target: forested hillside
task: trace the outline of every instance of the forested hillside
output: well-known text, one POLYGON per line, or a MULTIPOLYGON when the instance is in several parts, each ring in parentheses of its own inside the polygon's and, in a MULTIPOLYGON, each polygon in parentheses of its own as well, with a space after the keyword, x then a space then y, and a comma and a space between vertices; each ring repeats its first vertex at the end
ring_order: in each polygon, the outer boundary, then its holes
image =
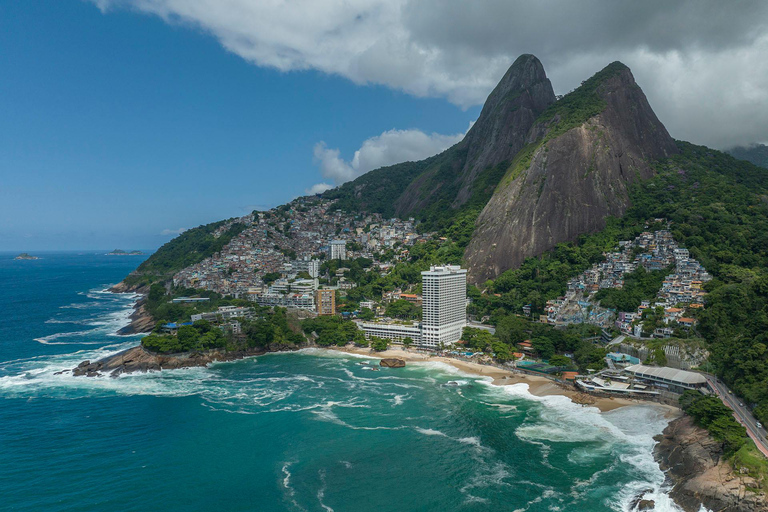
POLYGON ((699 331, 709 344, 712 368, 745 400, 756 407, 756 415, 768 425, 768 171, 710 148, 679 142, 680 154, 656 164, 657 174, 654 178, 636 183, 631 190, 630 197, 633 205, 621 219, 609 219, 606 229, 596 234, 582 236, 576 244, 559 244, 555 249, 535 258, 528 258, 519 269, 511 270, 482 286, 488 293, 475 295, 472 308, 477 315, 505 311, 520 312, 523 305, 531 304, 536 312, 541 312, 546 301, 564 293, 566 281, 602 259, 602 252, 616 248, 618 241, 630 239, 646 229, 662 228, 652 224, 655 218, 670 220, 674 238, 716 278, 705 286, 708 292, 706 308, 699 313, 699 331))
POLYGON ((132 287, 147 285, 168 279, 176 272, 190 265, 197 263, 219 251, 247 227, 241 223, 224 220, 218 222, 207 224, 185 231, 171 241, 163 245, 124 280, 125 284, 132 287), (217 237, 215 231, 231 222, 229 227, 217 237))

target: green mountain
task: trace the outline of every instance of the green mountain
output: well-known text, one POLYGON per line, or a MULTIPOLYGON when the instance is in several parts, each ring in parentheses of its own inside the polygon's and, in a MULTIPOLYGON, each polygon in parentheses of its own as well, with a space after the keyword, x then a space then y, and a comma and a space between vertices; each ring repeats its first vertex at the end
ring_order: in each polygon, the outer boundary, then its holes
POLYGON ((761 144, 755 144, 748 146, 738 146, 725 151, 736 158, 750 162, 758 166, 768 169, 768 146, 761 144))
POLYGON ((230 219, 196 227, 185 231, 162 246, 146 260, 120 284, 113 289, 119 292, 146 289, 154 282, 164 281, 172 278, 173 274, 186 267, 197 263, 219 251, 247 227, 243 224, 230 219))
POLYGON ((428 229, 448 228, 460 212, 474 210, 476 215, 490 198, 496 185, 506 171, 509 163, 526 144, 526 136, 538 117, 556 100, 551 84, 540 61, 532 55, 523 55, 515 61, 489 96, 478 119, 462 141, 440 154, 418 162, 408 162, 375 170, 324 194, 326 198, 338 200, 338 208, 347 211, 375 211, 387 216, 414 217, 426 223, 428 229))

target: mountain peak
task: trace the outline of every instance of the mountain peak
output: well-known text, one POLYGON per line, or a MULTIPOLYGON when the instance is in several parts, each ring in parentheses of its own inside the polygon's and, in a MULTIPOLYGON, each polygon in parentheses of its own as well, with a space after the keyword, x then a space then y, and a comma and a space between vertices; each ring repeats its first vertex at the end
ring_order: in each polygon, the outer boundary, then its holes
POLYGON ((488 97, 478 118, 462 142, 452 148, 459 156, 453 159, 451 166, 442 166, 426 173, 410 185, 396 203, 396 212, 402 215, 417 211, 437 202, 443 203, 445 207, 457 208, 470 201, 478 175, 505 162, 509 162, 524 145, 527 134, 540 114, 556 100, 552 86, 539 59, 532 55, 523 55, 517 58, 488 97), (433 186, 436 182, 443 185, 433 186))
POLYGON ((495 277, 505 270, 519 266, 525 258, 538 255, 562 242, 575 241, 581 234, 597 231, 605 227, 605 217, 622 215, 629 205, 628 189, 633 182, 651 177, 654 172, 651 162, 670 156, 678 151, 674 141, 654 113, 628 67, 619 62, 613 62, 585 81, 576 89, 548 107, 531 129, 527 139, 528 145, 516 158, 478 218, 475 231, 465 254, 470 267, 470 279, 476 282, 495 277))

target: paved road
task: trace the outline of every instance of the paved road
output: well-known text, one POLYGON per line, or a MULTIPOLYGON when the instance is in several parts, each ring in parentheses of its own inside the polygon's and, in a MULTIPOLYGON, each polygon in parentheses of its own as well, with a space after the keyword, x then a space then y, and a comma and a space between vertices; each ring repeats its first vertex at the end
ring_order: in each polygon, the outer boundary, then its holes
POLYGON ((611 346, 620 344, 626 339, 626 335, 620 335, 615 338, 609 343, 608 343, 607 347, 611 347, 611 346))
POLYGON ((768 441, 765 436, 768 434, 764 427, 758 429, 757 421, 745 406, 742 406, 739 398, 729 392, 728 388, 714 377, 710 375, 705 375, 710 387, 715 390, 725 404, 733 410, 737 419, 742 425, 746 427, 748 433, 762 453, 768 457, 768 441))

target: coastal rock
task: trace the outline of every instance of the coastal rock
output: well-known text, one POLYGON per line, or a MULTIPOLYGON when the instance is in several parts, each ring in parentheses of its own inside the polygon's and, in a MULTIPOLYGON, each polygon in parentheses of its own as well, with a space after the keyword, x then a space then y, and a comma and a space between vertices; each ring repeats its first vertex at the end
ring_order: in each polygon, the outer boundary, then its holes
POLYGON ((214 361, 232 361, 264 354, 268 352, 273 352, 299 350, 300 346, 277 346, 265 348, 256 348, 233 351, 213 350, 202 352, 190 352, 175 354, 157 354, 147 351, 141 346, 131 348, 95 362, 84 361, 72 370, 73 376, 99 377, 106 375, 114 377, 124 374, 139 372, 143 373, 171 369, 176 369, 206 366, 214 361))
POLYGON ((643 499, 638 502, 637 509, 639 511, 653 510, 655 507, 655 502, 656 501, 643 499))
POLYGON ((711 511, 748 512, 768 511, 768 501, 764 493, 758 494, 754 492, 754 482, 749 477, 736 474, 729 461, 723 459, 722 445, 710 436, 707 431, 695 425, 691 417, 685 416, 671 422, 661 436, 657 436, 658 443, 653 451, 661 468, 674 484, 670 495, 677 504, 687 512, 698 512, 702 505, 711 511))
POLYGON ((401 359, 395 358, 385 358, 380 361, 380 366, 385 367, 394 368, 398 368, 405 367, 406 365, 405 361, 401 359))
POLYGON ((130 285, 125 282, 124 280, 108 289, 113 293, 135 293, 139 294, 144 295, 148 294, 149 290, 149 286, 144 284, 130 285))
POLYGON ((117 335, 131 335, 151 332, 155 325, 155 320, 146 308, 146 299, 142 298, 136 303, 134 312, 129 317, 131 323, 117 331, 117 335))

